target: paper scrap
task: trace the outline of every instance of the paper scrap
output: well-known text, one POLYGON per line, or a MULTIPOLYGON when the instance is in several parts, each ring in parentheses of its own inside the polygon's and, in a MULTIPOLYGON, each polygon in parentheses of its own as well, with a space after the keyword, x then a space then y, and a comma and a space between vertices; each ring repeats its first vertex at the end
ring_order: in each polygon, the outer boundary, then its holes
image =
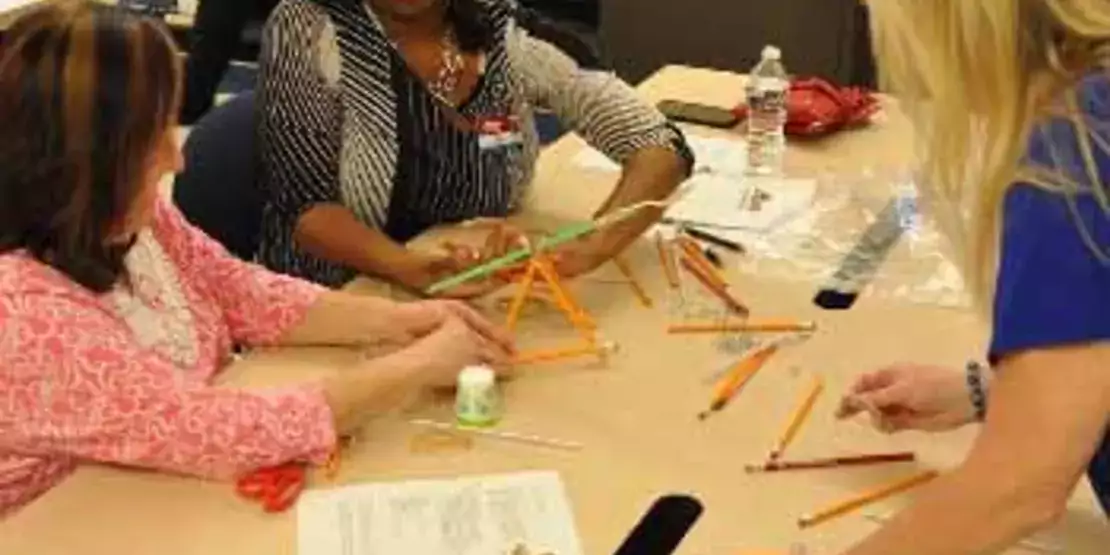
POLYGON ((426 555, 496 555, 509 552, 517 545, 525 545, 531 552, 564 555, 582 555, 581 547, 563 484, 555 472, 529 472, 514 474, 454 479, 371 484, 307 492, 298 503, 298 555, 368 555, 408 553, 426 555))
POLYGON ((699 174, 691 178, 692 189, 665 213, 665 218, 677 222, 706 226, 712 228, 757 231, 766 231, 806 211, 812 205, 818 183, 812 179, 786 179, 752 178, 746 179, 708 174, 699 174), (747 201, 755 189, 765 192, 766 197, 754 211, 747 201))

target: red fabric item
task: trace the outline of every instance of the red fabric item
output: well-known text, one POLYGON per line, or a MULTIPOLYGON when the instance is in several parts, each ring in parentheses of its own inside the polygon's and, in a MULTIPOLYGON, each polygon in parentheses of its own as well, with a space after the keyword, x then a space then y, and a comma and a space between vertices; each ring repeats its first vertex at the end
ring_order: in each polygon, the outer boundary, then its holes
MULTIPOLYGON (((822 137, 843 129, 861 126, 869 123, 870 119, 880 109, 879 100, 870 92, 856 87, 839 87, 821 78, 806 78, 792 81, 787 98, 787 115, 786 134, 793 137, 822 137)), ((742 106, 737 109, 737 114, 743 118, 747 116, 747 106, 742 106)))

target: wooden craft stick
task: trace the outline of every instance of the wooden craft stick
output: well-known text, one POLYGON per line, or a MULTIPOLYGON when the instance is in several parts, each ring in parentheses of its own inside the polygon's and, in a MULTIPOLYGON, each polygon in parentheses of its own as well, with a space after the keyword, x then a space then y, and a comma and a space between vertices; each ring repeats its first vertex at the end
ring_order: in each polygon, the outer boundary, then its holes
POLYGON ((510 331, 514 330, 526 301, 532 290, 537 271, 535 264, 529 264, 523 279, 509 309, 506 321, 506 329, 510 331))
POLYGON ((825 469, 854 466, 862 466, 911 462, 917 460, 914 452, 897 452, 893 453, 869 454, 817 459, 788 461, 774 460, 756 464, 746 465, 745 470, 749 473, 765 473, 791 471, 825 469))
POLYGON ((816 376, 801 402, 793 412, 783 433, 770 453, 769 460, 774 461, 779 459, 787 447, 791 444, 806 421, 824 388, 824 382, 820 377, 816 376))
POLYGON ((595 356, 603 358, 613 352, 616 348, 611 344, 600 346, 594 343, 581 346, 562 349, 543 350, 521 353, 513 360, 514 365, 525 365, 556 361, 587 356, 595 356))
POLYGON ((734 297, 725 289, 715 284, 712 278, 703 271, 688 257, 684 256, 681 260, 682 267, 696 279, 710 292, 716 296, 732 311, 741 314, 747 314, 748 310, 746 306, 734 297))
POLYGON ((750 320, 732 323, 692 323, 674 324, 668 327, 668 333, 673 334, 729 333, 775 333, 796 332, 803 333, 816 331, 818 325, 812 321, 791 321, 781 320, 753 321, 750 320))
POLYGON ((680 287, 680 284, 673 251, 670 245, 665 240, 661 232, 657 232, 655 236, 656 247, 663 272, 668 284, 671 289, 676 289, 680 287))
POLYGON ((861 494, 811 514, 805 515, 799 519, 798 526, 803 529, 813 527, 844 515, 863 507, 886 499, 927 483, 938 477, 939 473, 935 471, 928 471, 902 479, 861 494))
POLYGON ((630 286, 640 302, 646 308, 653 308, 653 302, 642 285, 633 272, 632 268, 628 264, 623 258, 618 256, 613 258, 613 262, 628 281, 630 286))
POLYGON ((715 286, 724 289, 728 286, 727 282, 721 273, 705 256, 696 242, 688 238, 680 236, 675 239, 676 244, 683 250, 685 256, 705 274, 715 286))
POLYGON ((712 413, 721 411, 743 388, 765 364, 778 349, 778 343, 768 343, 744 355, 738 363, 718 381, 714 388, 713 396, 709 409, 698 414, 699 420, 706 420, 712 413))
POLYGON ((461 427, 454 424, 426 419, 413 419, 408 422, 413 425, 444 431, 461 433, 486 438, 521 443, 567 450, 580 450, 584 447, 581 443, 514 432, 474 428, 461 427))

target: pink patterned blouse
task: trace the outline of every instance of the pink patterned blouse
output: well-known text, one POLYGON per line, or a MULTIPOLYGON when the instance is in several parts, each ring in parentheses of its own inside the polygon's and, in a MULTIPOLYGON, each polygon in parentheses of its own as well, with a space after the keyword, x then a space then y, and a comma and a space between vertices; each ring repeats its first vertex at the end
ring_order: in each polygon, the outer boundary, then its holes
POLYGON ((126 261, 131 286, 96 295, 53 269, 20 252, 0 255, 0 517, 27 503, 63 480, 83 461, 114 464, 222 479, 292 460, 323 462, 336 443, 333 417, 318 386, 256 391, 214 388, 210 383, 227 362, 233 341, 254 345, 273 343, 299 322, 321 291, 316 286, 274 274, 231 257, 218 244, 187 223, 172 205, 161 203, 151 228, 140 234, 126 261))

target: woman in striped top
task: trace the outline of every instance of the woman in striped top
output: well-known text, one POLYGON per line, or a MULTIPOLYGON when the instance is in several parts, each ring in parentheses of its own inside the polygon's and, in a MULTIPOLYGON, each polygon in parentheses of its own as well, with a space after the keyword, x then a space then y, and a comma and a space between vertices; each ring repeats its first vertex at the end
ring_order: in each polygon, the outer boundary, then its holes
MULTIPOLYGON (((681 133, 614 75, 583 70, 557 48, 531 37, 514 25, 514 6, 510 0, 285 0, 271 17, 264 37, 259 98, 263 182, 270 196, 265 209, 260 259, 273 269, 337 287, 359 274, 375 275, 414 289, 422 289, 447 272, 456 271, 464 261, 409 252, 401 244, 431 227, 480 217, 502 218, 516 208, 532 176, 538 150, 532 115, 536 106, 548 108, 591 143, 624 166, 622 178, 599 213, 668 195, 688 173, 693 161, 681 133)), ((580 241, 559 254, 560 271, 569 276, 590 271, 623 249, 659 216, 656 211, 580 241)))

